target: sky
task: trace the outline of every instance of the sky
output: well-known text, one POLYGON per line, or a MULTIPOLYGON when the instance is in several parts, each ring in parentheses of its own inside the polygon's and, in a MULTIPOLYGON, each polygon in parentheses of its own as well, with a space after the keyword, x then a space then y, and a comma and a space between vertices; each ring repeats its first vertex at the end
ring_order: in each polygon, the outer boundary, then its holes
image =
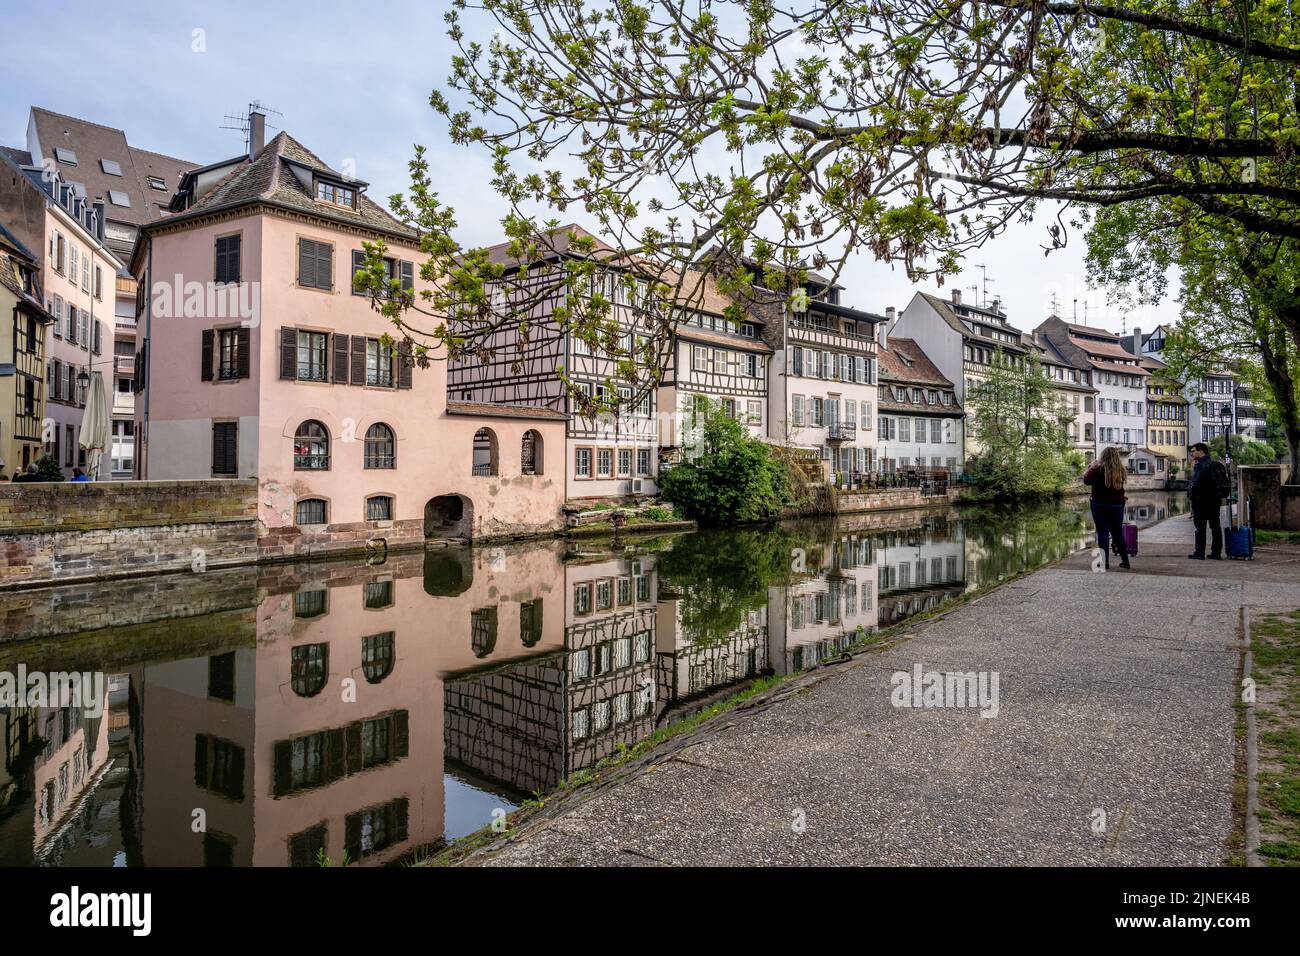
MULTIPOLYGON (((242 152, 242 132, 221 128, 257 101, 280 112, 268 116, 268 138, 283 128, 336 169, 355 167, 354 176, 370 184, 368 194, 381 203, 408 185, 407 166, 415 144, 424 144, 436 188, 457 211, 465 246, 495 243, 506 207, 492 189, 490 164, 482 151, 450 144, 444 122, 428 105, 429 92, 444 84, 454 49, 442 23, 448 0, 373 0, 368 5, 322 0, 308 6, 243 0, 139 0, 117 5, 56 0, 41 5, 21 4, 7 11, 0 40, 0 144, 23 147, 31 105, 124 129, 130 144, 206 165, 242 152)), ((1087 286, 1082 233, 1073 233, 1066 249, 1044 256, 1050 212, 1046 204, 1034 223, 1013 226, 1002 236, 966 257, 964 271, 944 284, 913 285, 902 270, 863 254, 842 273, 843 303, 875 313, 905 306, 917 290, 948 296, 956 286, 968 302, 999 298, 1011 324, 1028 332, 1052 311, 1053 294, 1061 317, 1120 332, 1178 320, 1178 305, 1171 300, 1125 313, 1102 289, 1087 286)), ((580 209, 540 216, 582 222, 580 209)))

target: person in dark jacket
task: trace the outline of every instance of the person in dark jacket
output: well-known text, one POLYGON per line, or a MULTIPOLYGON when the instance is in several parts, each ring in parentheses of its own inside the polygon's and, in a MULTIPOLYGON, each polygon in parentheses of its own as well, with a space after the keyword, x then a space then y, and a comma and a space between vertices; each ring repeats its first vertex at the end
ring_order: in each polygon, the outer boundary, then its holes
POLYGON ((1110 445, 1084 473, 1082 481, 1091 488, 1091 511, 1097 535, 1098 545, 1105 557, 1105 566, 1109 570, 1109 553, 1112 540, 1121 559, 1120 567, 1127 569, 1131 567, 1123 532, 1126 472, 1118 450, 1110 445))
POLYGON ((1208 524, 1212 535, 1209 559, 1220 560, 1222 555, 1223 537, 1220 519, 1221 497, 1216 472, 1223 468, 1222 464, 1213 459, 1206 444, 1198 442, 1191 447, 1191 456, 1194 463, 1188 490, 1195 530, 1194 552, 1188 555, 1189 559, 1206 559, 1206 529, 1208 524))
POLYGON ((38 474, 38 470, 35 464, 29 464, 24 472, 15 476, 11 482, 36 482, 41 480, 38 474))

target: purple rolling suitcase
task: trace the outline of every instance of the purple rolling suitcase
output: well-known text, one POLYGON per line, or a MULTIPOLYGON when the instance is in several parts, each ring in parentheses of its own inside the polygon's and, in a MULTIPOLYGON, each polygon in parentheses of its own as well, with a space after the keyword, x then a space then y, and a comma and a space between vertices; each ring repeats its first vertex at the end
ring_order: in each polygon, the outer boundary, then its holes
MULTIPOLYGON (((1138 528, 1136 524, 1128 523, 1123 523, 1122 529, 1126 551, 1130 557, 1138 555, 1138 528)), ((1118 555, 1118 544, 1113 542, 1112 545, 1112 551, 1118 555)))

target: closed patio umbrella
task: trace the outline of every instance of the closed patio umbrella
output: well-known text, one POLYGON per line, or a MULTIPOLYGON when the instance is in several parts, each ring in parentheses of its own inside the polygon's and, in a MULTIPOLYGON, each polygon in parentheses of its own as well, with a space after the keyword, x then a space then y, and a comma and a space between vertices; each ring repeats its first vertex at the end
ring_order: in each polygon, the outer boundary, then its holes
POLYGON ((91 375, 78 444, 87 452, 87 473, 93 479, 97 479, 100 462, 111 438, 110 411, 102 373, 96 370, 91 375))

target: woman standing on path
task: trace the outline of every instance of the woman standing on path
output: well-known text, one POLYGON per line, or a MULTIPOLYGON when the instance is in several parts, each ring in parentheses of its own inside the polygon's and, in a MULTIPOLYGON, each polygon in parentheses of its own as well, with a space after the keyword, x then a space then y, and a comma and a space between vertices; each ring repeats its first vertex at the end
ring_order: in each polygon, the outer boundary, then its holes
POLYGON ((1121 559, 1120 568, 1131 568, 1123 532, 1126 471, 1117 449, 1110 445, 1103 452, 1099 459, 1091 465, 1083 475, 1083 482, 1091 487, 1091 511, 1096 529, 1098 544, 1105 556, 1106 566, 1109 570, 1109 547, 1112 536, 1121 559))

